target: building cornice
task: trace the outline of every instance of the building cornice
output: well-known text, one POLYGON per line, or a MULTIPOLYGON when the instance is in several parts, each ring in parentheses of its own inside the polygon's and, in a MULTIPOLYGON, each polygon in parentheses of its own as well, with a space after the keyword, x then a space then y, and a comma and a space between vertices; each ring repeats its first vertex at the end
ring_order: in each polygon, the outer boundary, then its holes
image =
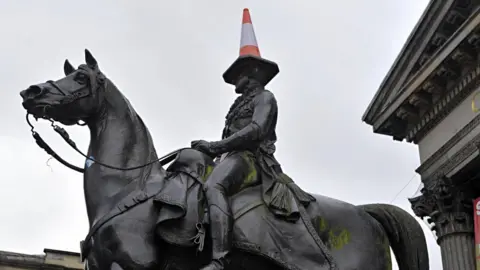
POLYGON ((405 138, 409 142, 418 143, 424 136, 447 116, 450 112, 456 108, 458 104, 465 100, 465 98, 478 88, 480 79, 480 66, 478 66, 473 68, 459 80, 455 87, 443 96, 426 112, 422 116, 421 120, 416 123, 410 128, 405 138))
POLYGON ((439 49, 435 55, 431 57, 425 65, 405 84, 404 89, 400 95, 393 101, 391 106, 382 113, 380 115, 378 119, 374 124, 374 129, 376 130, 386 123, 387 121, 414 93, 420 90, 423 85, 430 79, 442 68, 446 67, 447 63, 444 62, 452 56, 456 49, 459 49, 460 44, 464 41, 471 35, 475 35, 475 31, 479 29, 480 23, 480 10, 476 9, 472 15, 465 22, 443 46, 439 49))
POLYGON ((414 28, 384 79, 378 89, 362 117, 362 120, 371 125, 373 125, 374 120, 390 95, 400 86, 399 83, 400 78, 403 74, 408 72, 413 66, 420 53, 424 50, 433 34, 443 20, 445 15, 454 3, 454 0, 440 1, 431 0, 414 28))

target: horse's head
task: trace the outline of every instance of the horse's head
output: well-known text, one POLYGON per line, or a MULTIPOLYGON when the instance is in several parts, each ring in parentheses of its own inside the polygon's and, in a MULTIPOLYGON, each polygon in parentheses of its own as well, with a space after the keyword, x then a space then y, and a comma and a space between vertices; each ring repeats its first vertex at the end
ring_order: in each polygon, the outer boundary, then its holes
POLYGON ((31 114, 38 118, 52 119, 67 125, 72 125, 81 121, 85 122, 99 112, 103 102, 107 79, 100 71, 96 60, 88 50, 85 50, 85 58, 86 64, 81 65, 76 69, 66 60, 64 64, 64 69, 65 77, 55 81, 49 81, 31 86, 25 90, 21 91, 20 95, 23 99, 23 107, 31 114))

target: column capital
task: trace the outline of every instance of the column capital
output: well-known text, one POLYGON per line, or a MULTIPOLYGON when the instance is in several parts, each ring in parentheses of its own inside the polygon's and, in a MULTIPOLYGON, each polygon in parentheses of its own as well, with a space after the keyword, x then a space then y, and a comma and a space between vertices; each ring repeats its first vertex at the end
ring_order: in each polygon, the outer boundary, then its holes
POLYGON ((421 218, 428 217, 427 222, 431 224, 434 223, 432 230, 436 232, 437 236, 437 242, 441 242, 442 238, 448 235, 460 233, 473 233, 474 229, 473 222, 473 208, 471 192, 465 187, 453 185, 450 180, 446 178, 442 178, 427 186, 421 190, 422 195, 409 199, 414 213, 421 218))

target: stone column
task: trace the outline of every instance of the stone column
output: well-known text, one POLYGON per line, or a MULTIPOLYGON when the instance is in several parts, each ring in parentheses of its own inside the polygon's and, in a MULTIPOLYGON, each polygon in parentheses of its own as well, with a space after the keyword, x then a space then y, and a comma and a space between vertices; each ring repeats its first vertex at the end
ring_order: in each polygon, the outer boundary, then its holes
POLYGON ((428 217, 427 222, 433 225, 432 230, 436 233, 437 241, 441 249, 442 261, 444 270, 475 270, 474 226, 473 225, 473 205, 472 198, 469 194, 468 190, 449 184, 444 179, 437 182, 429 187, 425 187, 422 191, 422 195, 410 199, 414 213, 421 218, 428 217))

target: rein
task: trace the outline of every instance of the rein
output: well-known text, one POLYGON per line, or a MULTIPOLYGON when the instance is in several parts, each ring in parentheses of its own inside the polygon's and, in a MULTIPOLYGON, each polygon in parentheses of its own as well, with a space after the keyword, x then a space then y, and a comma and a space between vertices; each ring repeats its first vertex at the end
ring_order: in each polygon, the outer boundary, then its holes
MULTIPOLYGON (((64 141, 68 143, 75 151, 87 159, 92 161, 104 167, 111 169, 123 171, 129 171, 133 170, 140 169, 158 162, 163 166, 174 160, 174 159, 179 152, 188 148, 181 148, 177 150, 171 152, 161 157, 151 161, 142 165, 126 168, 117 167, 110 165, 104 163, 87 156, 80 150, 78 148, 76 144, 70 137, 67 131, 63 128, 55 124, 55 123, 52 119, 48 119, 51 123, 51 125, 54 131, 62 137, 64 141)), ((36 142, 39 147, 45 150, 47 154, 48 154, 54 158, 59 162, 65 166, 71 169, 80 173, 85 173, 85 169, 83 169, 68 162, 58 155, 43 139, 38 132, 36 132, 34 127, 29 118, 30 113, 26 113, 26 123, 30 126, 32 135, 36 142)))

